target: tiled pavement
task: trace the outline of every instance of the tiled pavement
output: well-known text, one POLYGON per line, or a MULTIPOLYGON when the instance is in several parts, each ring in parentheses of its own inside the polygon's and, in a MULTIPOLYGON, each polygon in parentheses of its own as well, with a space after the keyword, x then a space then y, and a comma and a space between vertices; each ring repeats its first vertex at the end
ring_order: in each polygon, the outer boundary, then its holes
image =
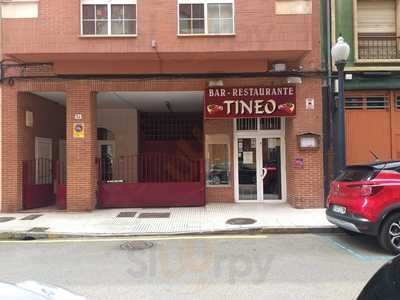
POLYGON ((58 235, 97 236, 120 235, 138 235, 208 233, 236 230, 263 229, 283 229, 287 230, 312 229, 331 229, 335 227, 326 220, 324 209, 295 209, 284 203, 273 203, 263 204, 249 203, 247 204, 209 204, 204 207, 145 209, 118 209, 96 210, 91 212, 73 213, 57 211, 51 212, 24 212, 12 214, 0 214, 0 218, 15 218, 8 221, 0 222, 0 233, 17 233, 28 232, 34 228, 43 228, 47 234, 58 235), (230 225, 225 222, 232 218, 251 218, 257 220, 253 225, 230 225), (35 218, 30 215, 41 215, 35 218))

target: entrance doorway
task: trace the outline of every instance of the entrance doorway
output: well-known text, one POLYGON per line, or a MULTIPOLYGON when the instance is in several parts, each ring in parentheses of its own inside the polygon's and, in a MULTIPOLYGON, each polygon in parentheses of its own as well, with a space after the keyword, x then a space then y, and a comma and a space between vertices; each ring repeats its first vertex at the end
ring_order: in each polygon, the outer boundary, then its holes
POLYGON ((273 200, 284 200, 286 195, 285 186, 286 179, 285 172, 285 165, 284 132, 279 123, 279 128, 268 130, 260 130, 258 126, 259 121, 255 120, 253 130, 240 130, 240 126, 236 126, 235 145, 235 198, 236 202, 269 202, 273 200))
POLYGON ((36 184, 52 184, 53 177, 52 176, 52 139, 48 138, 36 137, 35 140, 35 155, 36 165, 35 172, 36 184))
POLYGON ((126 92, 106 92, 97 94, 97 127, 99 175, 98 206, 104 208, 199 206, 204 205, 205 199, 205 181, 204 176, 202 107, 204 92, 190 92, 134 91, 126 92))
POLYGON ((106 181, 113 180, 113 161, 115 150, 115 141, 100 140, 97 142, 98 146, 98 156, 100 160, 101 168, 101 174, 99 174, 100 177, 102 181, 106 181))

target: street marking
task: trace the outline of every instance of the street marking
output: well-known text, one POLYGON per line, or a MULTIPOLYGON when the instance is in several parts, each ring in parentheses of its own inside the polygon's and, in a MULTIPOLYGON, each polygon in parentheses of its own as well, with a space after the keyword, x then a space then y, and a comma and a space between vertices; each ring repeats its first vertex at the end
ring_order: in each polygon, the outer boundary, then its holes
POLYGON ((334 244, 336 247, 341 249, 353 256, 363 261, 385 260, 388 260, 393 258, 393 256, 387 255, 364 255, 356 251, 349 246, 344 245, 338 242, 331 238, 328 238, 330 242, 334 244))
POLYGON ((19 244, 48 243, 64 243, 75 242, 79 243, 94 242, 109 242, 132 241, 157 241, 180 240, 185 240, 208 239, 264 239, 268 237, 267 235, 210 235, 198 236, 195 235, 191 236, 170 236, 164 237, 160 236, 150 237, 149 236, 143 237, 134 237, 106 238, 83 238, 61 239, 50 239, 48 240, 44 239, 28 240, 30 241, 20 240, 0 240, 0 243, 4 244, 11 243, 19 244))

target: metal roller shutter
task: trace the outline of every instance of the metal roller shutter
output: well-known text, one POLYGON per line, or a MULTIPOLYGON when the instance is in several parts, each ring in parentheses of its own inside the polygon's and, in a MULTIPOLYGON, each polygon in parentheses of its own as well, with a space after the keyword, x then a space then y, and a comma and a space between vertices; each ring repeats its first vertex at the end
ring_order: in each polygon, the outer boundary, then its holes
POLYGON ((363 0, 357 2, 357 9, 358 17, 357 21, 359 33, 396 33, 396 4, 395 0, 363 0))

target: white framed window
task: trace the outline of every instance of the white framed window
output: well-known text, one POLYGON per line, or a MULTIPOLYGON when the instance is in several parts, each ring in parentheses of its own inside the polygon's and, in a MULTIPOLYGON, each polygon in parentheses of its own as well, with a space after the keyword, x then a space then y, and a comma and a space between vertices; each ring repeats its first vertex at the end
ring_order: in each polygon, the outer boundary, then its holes
POLYGON ((207 187, 214 187, 229 186, 231 183, 231 165, 230 148, 231 142, 229 136, 224 134, 205 134, 206 165, 207 187))
POLYGON ((137 9, 136 0, 81 0, 81 36, 137 36, 137 9))
POLYGON ((178 35, 234 35, 234 0, 178 0, 178 35))

